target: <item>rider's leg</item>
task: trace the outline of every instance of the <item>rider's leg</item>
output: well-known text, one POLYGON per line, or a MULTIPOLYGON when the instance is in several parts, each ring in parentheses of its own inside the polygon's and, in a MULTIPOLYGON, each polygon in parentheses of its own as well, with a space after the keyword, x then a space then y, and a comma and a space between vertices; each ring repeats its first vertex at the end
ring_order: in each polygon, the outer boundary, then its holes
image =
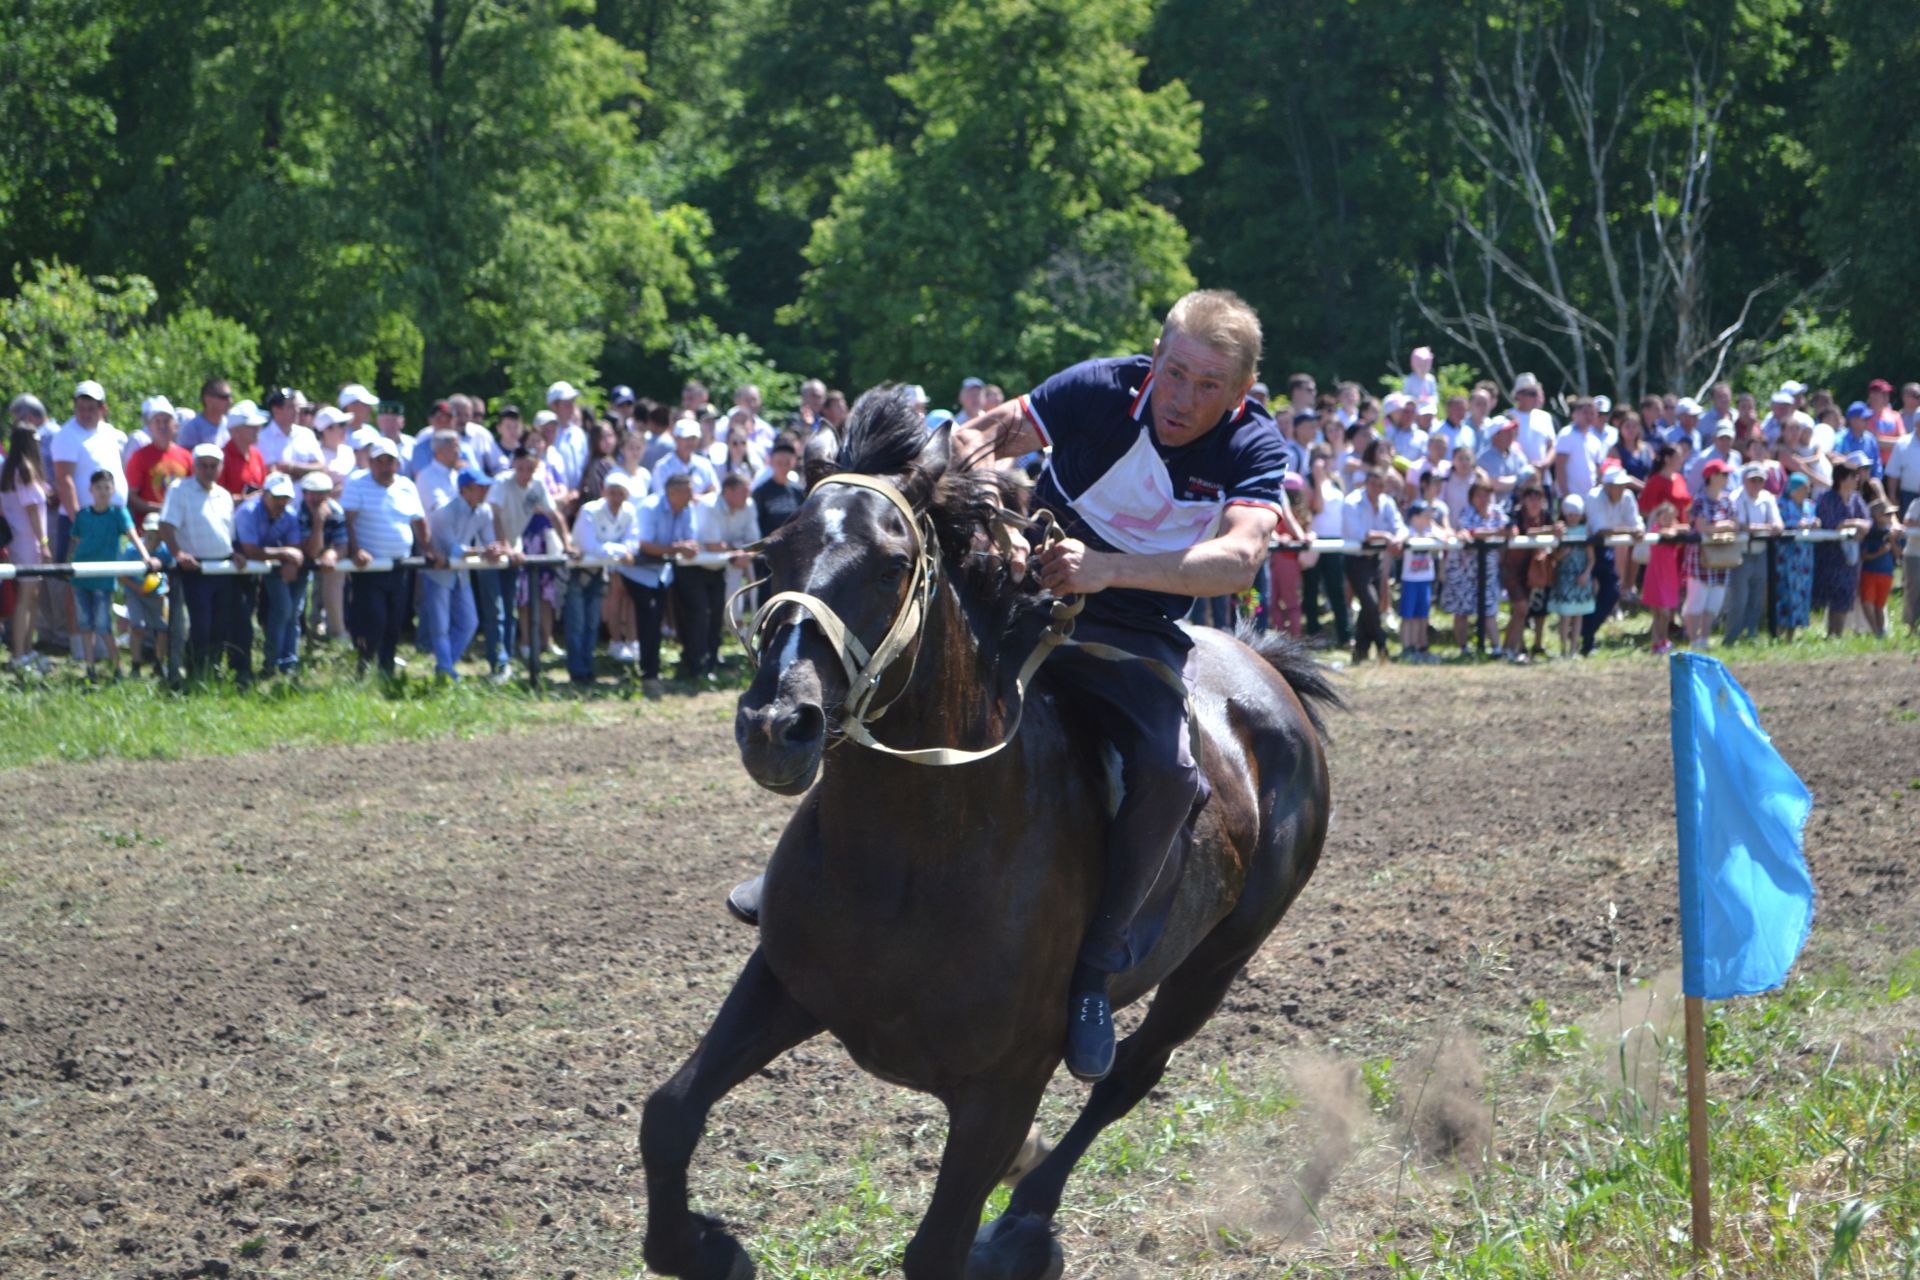
MULTIPOLYGON (((1067 1064, 1082 1079, 1100 1079, 1110 1067, 1114 1055, 1107 978, 1140 962, 1153 939, 1136 936, 1134 922, 1194 809, 1205 798, 1204 782, 1191 754, 1185 701, 1143 664, 1103 660, 1067 647, 1048 660, 1049 678, 1120 752, 1124 796, 1108 831, 1106 877, 1071 983, 1067 1064)), ((1111 626, 1082 618, 1075 638, 1103 643, 1160 661, 1176 672, 1185 672, 1185 637, 1111 626)))

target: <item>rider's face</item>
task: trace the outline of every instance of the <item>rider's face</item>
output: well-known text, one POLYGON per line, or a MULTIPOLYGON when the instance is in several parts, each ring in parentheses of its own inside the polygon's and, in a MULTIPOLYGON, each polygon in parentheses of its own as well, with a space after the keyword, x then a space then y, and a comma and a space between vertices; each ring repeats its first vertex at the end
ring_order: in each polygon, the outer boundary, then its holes
POLYGON ((1238 377, 1232 358, 1217 352, 1197 338, 1175 331, 1157 345, 1150 401, 1154 425, 1160 442, 1170 447, 1184 446, 1206 435, 1238 404, 1252 386, 1252 377, 1238 377))

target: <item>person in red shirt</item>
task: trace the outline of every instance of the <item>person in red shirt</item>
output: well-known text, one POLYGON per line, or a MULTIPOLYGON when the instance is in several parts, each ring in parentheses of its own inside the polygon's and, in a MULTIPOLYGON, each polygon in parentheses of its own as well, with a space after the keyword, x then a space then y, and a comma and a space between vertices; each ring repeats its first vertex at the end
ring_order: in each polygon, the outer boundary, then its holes
POLYGON ((169 486, 192 473, 192 455, 177 443, 178 430, 176 410, 164 396, 153 396, 142 404, 142 420, 151 441, 135 451, 127 459, 128 505, 137 523, 159 513, 169 486))
POLYGON ((1899 411, 1891 403, 1893 387, 1889 380, 1875 378, 1868 385, 1867 402, 1872 416, 1869 424, 1878 439, 1881 464, 1883 468, 1890 459, 1894 447, 1906 432, 1905 423, 1899 411))
POLYGON ((225 421, 229 437, 223 448, 223 463, 217 482, 237 499, 260 490, 265 482, 267 470, 264 456, 256 445, 260 429, 269 418, 250 399, 234 404, 225 421))

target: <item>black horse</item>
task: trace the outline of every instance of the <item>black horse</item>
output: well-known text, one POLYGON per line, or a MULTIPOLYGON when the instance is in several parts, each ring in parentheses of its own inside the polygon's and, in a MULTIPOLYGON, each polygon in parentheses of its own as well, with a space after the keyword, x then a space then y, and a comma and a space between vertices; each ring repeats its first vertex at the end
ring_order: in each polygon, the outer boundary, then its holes
POLYGON ((741 1280, 754 1270, 742 1247, 714 1220, 689 1211, 686 1173, 712 1103, 787 1049, 827 1030, 873 1075, 939 1097, 949 1109, 949 1135, 931 1204, 903 1259, 908 1280, 1039 1280, 1063 1268, 1051 1225, 1070 1172, 1101 1130, 1130 1111, 1161 1078, 1172 1051, 1201 1028, 1314 871, 1329 818, 1329 788, 1315 704, 1338 699, 1303 649, 1274 636, 1250 645, 1218 631, 1197 631, 1189 665, 1196 755, 1213 793, 1194 821, 1164 929, 1145 961, 1111 983, 1116 1007, 1159 988, 1142 1026, 1120 1044, 1115 1065, 1057 1147, 1018 1181, 1006 1214, 982 1229, 983 1202, 1014 1165, 1062 1051, 1068 979, 1101 885, 1110 794, 1105 748, 1047 695, 1043 666, 1005 750, 955 768, 928 768, 848 740, 861 714, 893 749, 994 745, 1011 730, 1019 701, 1014 673, 1048 628, 1051 600, 1015 578, 991 548, 992 522, 1008 495, 996 475, 949 464, 945 432, 931 436, 898 393, 876 388, 856 404, 837 461, 811 460, 809 500, 765 546, 773 591, 797 593, 766 614, 757 679, 739 701, 735 732, 748 773, 777 793, 804 794, 768 865, 759 944, 694 1055, 646 1104, 640 1135, 649 1203, 644 1259, 655 1272, 700 1280, 741 1280), (849 659, 897 648, 883 673, 849 659), (870 690, 849 687, 867 673, 881 676, 870 690))

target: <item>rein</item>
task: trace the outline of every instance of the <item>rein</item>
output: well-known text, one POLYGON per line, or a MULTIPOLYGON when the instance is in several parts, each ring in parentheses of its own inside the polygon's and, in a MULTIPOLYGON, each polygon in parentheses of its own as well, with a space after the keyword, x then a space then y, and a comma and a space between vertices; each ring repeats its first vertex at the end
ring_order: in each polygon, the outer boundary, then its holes
MULTIPOLYGON (((917 640, 928 616, 942 573, 939 547, 929 518, 916 512, 898 488, 882 478, 854 473, 836 473, 817 482, 815 491, 831 484, 864 489, 881 495, 900 512, 915 540, 914 567, 906 599, 879 643, 870 652, 828 603, 807 592, 781 591, 762 603, 744 628, 736 624, 735 601, 764 582, 764 578, 744 584, 727 602, 727 617, 746 651, 758 662, 762 659, 761 639, 777 609, 792 604, 811 617, 844 667, 849 691, 841 706, 841 732, 862 746, 908 762, 933 766, 953 766, 989 758, 1010 744, 1021 724, 1029 681, 1053 650, 1065 644, 1106 660, 1142 662, 1186 701, 1189 695, 1183 677, 1160 662, 1107 645, 1073 640, 1074 621, 1085 606, 1084 595, 1054 599, 1048 623, 1016 676, 1012 718, 998 743, 976 750, 947 747, 897 749, 875 740, 868 726, 880 719, 898 697, 875 705, 883 677, 911 645, 913 652, 900 692, 909 687, 918 656, 917 640)), ((1062 541, 1066 536, 1054 516, 1045 509, 1030 519, 1005 508, 995 508, 990 533, 1003 552, 1011 549, 1011 528, 1040 528, 1040 550, 1062 541)))

